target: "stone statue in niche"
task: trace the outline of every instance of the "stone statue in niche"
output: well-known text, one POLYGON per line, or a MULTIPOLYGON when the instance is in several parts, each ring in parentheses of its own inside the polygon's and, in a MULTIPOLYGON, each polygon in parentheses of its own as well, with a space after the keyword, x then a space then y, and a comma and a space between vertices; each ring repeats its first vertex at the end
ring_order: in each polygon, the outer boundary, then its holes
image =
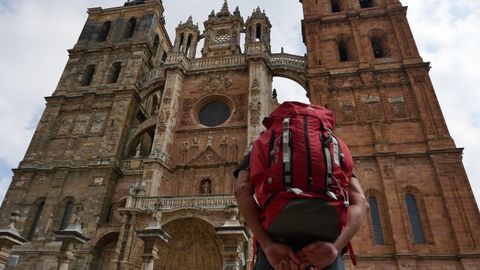
POLYGON ((250 102, 249 106, 250 114, 250 124, 255 125, 255 126, 259 124, 260 121, 260 117, 261 103, 258 99, 259 98, 255 98, 250 102))
POLYGON ((258 94, 259 92, 259 85, 258 80, 259 79, 255 78, 252 83, 251 88, 252 95, 253 94, 258 94))
POLYGON ((209 132, 207 139, 207 146, 213 146, 213 137, 211 132, 209 132))
POLYGON ((182 144, 182 150, 188 150, 189 146, 189 145, 188 141, 184 141, 182 144))
POLYGON ((198 134, 195 134, 192 140, 192 147, 198 147, 199 143, 199 139, 198 134))
POLYGON ((184 141, 182 144, 181 153, 181 161, 182 163, 186 162, 186 158, 188 151, 189 147, 189 143, 188 141, 184 141))
POLYGON ((204 195, 213 193, 212 192, 211 187, 211 180, 207 179, 203 179, 200 185, 200 194, 204 195))
POLYGON ((135 158, 140 158, 141 156, 141 152, 142 144, 140 140, 136 147, 135 158))
POLYGON ((228 137, 226 133, 226 130, 223 130, 222 138, 221 143, 221 145, 227 145, 228 143, 228 137))

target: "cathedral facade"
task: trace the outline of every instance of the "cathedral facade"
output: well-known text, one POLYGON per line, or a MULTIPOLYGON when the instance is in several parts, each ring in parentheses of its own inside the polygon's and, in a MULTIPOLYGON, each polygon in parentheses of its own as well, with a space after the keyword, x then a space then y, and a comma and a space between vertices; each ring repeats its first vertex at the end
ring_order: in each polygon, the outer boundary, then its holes
MULTIPOLYGON (((462 162, 462 150, 456 147, 449 133, 428 74, 429 66, 420 56, 406 18, 406 8, 397 0, 303 0, 302 32, 307 54, 303 56, 272 52, 270 38, 272 26, 265 11, 257 8, 244 20, 238 7, 231 10, 226 1, 218 12, 212 12, 204 23, 203 32, 191 18, 177 26, 175 37, 169 37, 165 28, 164 9, 161 0, 135 0, 113 8, 92 8, 77 43, 69 52, 69 59, 55 91, 47 100, 47 105, 25 156, 17 169, 0 211, 0 226, 6 227, 9 214, 18 210, 19 218, 16 227, 26 243, 12 247, 8 269, 145 269, 180 270, 247 269, 252 259, 252 239, 238 211, 233 194, 233 170, 262 129, 262 120, 278 104, 272 86, 272 77, 286 77, 303 86, 312 103, 324 106, 335 112, 338 124, 336 132, 349 145, 355 160, 356 170, 372 209, 366 222, 352 242, 358 258, 356 269, 477 269, 480 262, 480 216, 462 162), (202 50, 196 49, 202 39, 204 43, 202 50)), ((345 259, 348 269, 353 269, 352 263, 345 259)))

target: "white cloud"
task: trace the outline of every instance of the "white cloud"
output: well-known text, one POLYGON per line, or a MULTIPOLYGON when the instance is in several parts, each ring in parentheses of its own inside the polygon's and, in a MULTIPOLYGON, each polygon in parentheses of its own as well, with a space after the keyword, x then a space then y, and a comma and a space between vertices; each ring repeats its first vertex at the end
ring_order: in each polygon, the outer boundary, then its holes
MULTIPOLYGON (((98 6, 111 7, 123 4, 122 0, 97 0, 75 1, 53 0, 0 0, 0 35, 3 39, 0 43, 0 80, 2 84, 2 94, 0 98, 0 157, 11 167, 16 167, 24 154, 44 106, 43 96, 49 96, 54 90, 67 59, 67 49, 73 47, 87 17, 86 8, 98 6)), ((408 18, 423 59, 432 63, 431 77, 452 136, 459 147, 465 147, 465 166, 478 200, 480 202, 480 163, 476 160, 480 153, 480 108, 477 104, 480 100, 479 78, 476 63, 480 63, 480 55, 477 51, 480 46, 480 4, 477 0, 459 0, 455 1, 439 0, 403 0, 402 3, 409 6, 408 18)), ((279 52, 282 45, 288 53, 303 55, 305 50, 301 37, 300 22, 302 15, 301 5, 296 1, 229 0, 230 11, 238 5, 245 20, 257 6, 266 11, 273 25, 272 34, 273 52, 279 52)), ((191 15, 201 28, 212 9, 219 10, 223 4, 223 0, 164 0, 165 12, 168 30, 173 40, 174 29, 180 21, 184 21, 191 15)), ((299 86, 289 80, 286 85, 280 78, 276 84, 279 92, 299 86)), ((2 174, 0 178, 0 200, 5 189, 10 177, 2 174)), ((287 94, 280 96, 284 99, 296 98, 287 94)), ((305 94, 299 90, 300 99, 305 94)))

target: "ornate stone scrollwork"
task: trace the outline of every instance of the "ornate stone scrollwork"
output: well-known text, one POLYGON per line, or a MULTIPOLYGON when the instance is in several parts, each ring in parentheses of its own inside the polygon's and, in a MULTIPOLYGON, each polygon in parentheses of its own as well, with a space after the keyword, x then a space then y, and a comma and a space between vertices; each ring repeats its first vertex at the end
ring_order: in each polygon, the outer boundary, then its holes
POLYGON ((182 105, 182 111, 181 109, 182 115, 181 124, 184 125, 193 125, 194 123, 193 119, 191 117, 191 111, 193 107, 194 103, 194 99, 188 98, 184 99, 183 98, 182 105))
POLYGON ((73 132, 71 132, 75 135, 79 135, 86 134, 90 119, 90 117, 88 116, 81 116, 76 119, 76 120, 73 132))
POLYGON ((390 109, 391 113, 394 118, 404 118, 408 117, 405 101, 403 97, 398 97, 396 98, 391 98, 388 100, 390 105, 390 109))
POLYGON ((228 92, 231 88, 233 84, 232 80, 229 78, 224 75, 226 74, 217 74, 213 73, 215 74, 210 74, 208 79, 207 82, 207 88, 208 92, 219 92, 223 93, 228 92))
POLYGON ((368 97, 363 100, 364 101, 365 111, 365 116, 367 120, 377 120, 381 118, 382 117, 382 113, 380 99, 378 96, 373 96, 369 95, 368 97))
POLYGON ((70 130, 71 127, 74 121, 74 119, 68 118, 64 118, 61 122, 57 132, 58 137, 59 136, 64 136, 69 134, 70 130))

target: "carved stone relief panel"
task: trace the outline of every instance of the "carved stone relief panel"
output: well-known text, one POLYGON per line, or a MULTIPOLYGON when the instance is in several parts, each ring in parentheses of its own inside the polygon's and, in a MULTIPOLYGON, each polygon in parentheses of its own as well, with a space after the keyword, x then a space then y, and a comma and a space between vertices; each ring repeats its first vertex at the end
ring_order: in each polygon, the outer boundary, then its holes
POLYGON ((354 88, 363 86, 363 83, 360 77, 354 76, 356 77, 345 77, 335 78, 331 79, 329 83, 330 83, 331 87, 338 88, 349 88, 354 87, 354 88))
POLYGON ((404 118, 408 117, 405 101, 403 97, 398 97, 394 98, 390 98, 388 99, 390 107, 390 112, 393 118, 404 118))
POLYGON ((340 117, 341 121, 346 122, 352 121, 356 121, 357 119, 356 113, 356 109, 353 101, 341 101, 340 104, 340 117))
POLYGON ((227 92, 232 88, 233 82, 229 77, 224 74, 214 73, 215 74, 210 74, 207 80, 206 81, 206 88, 208 92, 213 92, 222 93, 227 92))
POLYGON ((259 124, 260 120, 261 107, 261 103, 259 99, 258 101, 258 97, 252 100, 249 105, 250 115, 250 124, 254 126, 256 126, 259 124))
POLYGON ((187 98, 182 100, 182 109, 181 111, 182 115, 181 124, 186 126, 191 125, 192 125, 195 123, 191 117, 191 111, 193 108, 195 100, 191 98, 187 98))
POLYGON ((366 120, 372 121, 381 119, 382 117, 382 109, 380 101, 380 98, 377 96, 373 96, 369 95, 369 96, 363 99, 365 110, 365 114, 366 120))
POLYGON ((74 129, 72 133, 72 134, 77 135, 82 135, 87 133, 87 131, 89 124, 90 120, 90 116, 80 116, 76 118, 75 123, 74 129))
POLYGON ((246 100, 246 96, 243 94, 239 94, 237 95, 232 95, 231 97, 234 102, 235 106, 235 112, 231 119, 234 121, 244 121, 246 117, 246 113, 244 109, 246 100))
POLYGON ((96 114, 93 118, 92 123, 90 130, 90 134, 99 134, 103 133, 107 116, 107 114, 105 113, 98 113, 100 114, 96 114))
POLYGON ((400 84, 408 80, 407 79, 402 73, 394 72, 396 73, 381 73, 376 75, 375 78, 377 83, 382 84, 400 84))
POLYGON ((69 135, 71 127, 74 122, 74 119, 71 117, 67 117, 69 116, 65 117, 61 120, 57 133, 58 136, 64 136, 69 135))

